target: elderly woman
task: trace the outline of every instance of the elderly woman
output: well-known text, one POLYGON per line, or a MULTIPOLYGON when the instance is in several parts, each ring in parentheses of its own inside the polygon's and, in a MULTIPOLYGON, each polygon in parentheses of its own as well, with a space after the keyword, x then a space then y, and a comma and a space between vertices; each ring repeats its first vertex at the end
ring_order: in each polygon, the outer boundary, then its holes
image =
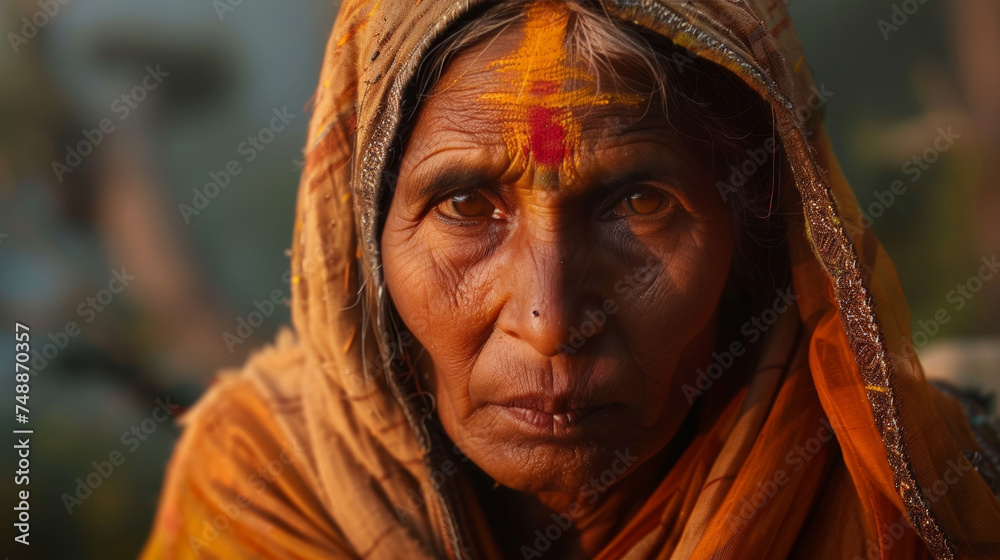
POLYGON ((813 84, 783 4, 779 0, 469 2, 345 1, 325 56, 298 203, 292 262, 294 332, 284 332, 237 374, 224 375, 192 412, 173 460, 146 558, 883 558, 1000 558, 1000 502, 997 498, 997 437, 961 393, 949 397, 927 383, 909 344, 908 311, 890 261, 860 218, 858 206, 835 161, 820 119, 825 91, 813 84))

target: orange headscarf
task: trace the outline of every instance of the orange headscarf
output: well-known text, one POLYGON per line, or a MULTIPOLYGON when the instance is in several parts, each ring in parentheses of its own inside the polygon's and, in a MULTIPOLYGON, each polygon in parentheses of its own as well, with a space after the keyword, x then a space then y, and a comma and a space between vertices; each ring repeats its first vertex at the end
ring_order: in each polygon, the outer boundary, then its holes
MULTIPOLYGON (((770 104, 791 174, 782 210, 790 214, 788 247, 797 302, 770 327, 760 361, 749 384, 737 392, 705 391, 696 437, 654 493, 599 557, 603 559, 812 558, 1000 558, 1000 503, 986 482, 996 476, 996 436, 970 425, 960 404, 929 386, 909 345, 909 312, 893 266, 870 229, 862 227, 858 205, 835 160, 819 115, 822 91, 814 83, 781 0, 606 0, 600 4, 609 15, 652 31, 735 74, 770 104)), ((294 334, 286 331, 237 373, 224 375, 186 419, 187 429, 172 461, 158 516, 143 558, 498 558, 497 546, 463 471, 462 460, 425 421, 432 412, 427 396, 418 390, 406 356, 413 339, 392 330, 387 293, 382 281, 377 228, 388 151, 399 122, 402 96, 427 50, 462 16, 497 2, 433 0, 344 1, 326 54, 308 140, 306 166, 299 193, 292 257, 294 334)))

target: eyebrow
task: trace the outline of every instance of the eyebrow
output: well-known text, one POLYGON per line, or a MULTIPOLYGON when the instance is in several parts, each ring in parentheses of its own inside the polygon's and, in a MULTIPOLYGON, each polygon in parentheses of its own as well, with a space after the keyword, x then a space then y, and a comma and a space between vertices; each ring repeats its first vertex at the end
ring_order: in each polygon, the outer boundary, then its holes
POLYGON ((463 161, 448 164, 430 173, 428 178, 421 181, 422 185, 416 195, 419 200, 424 200, 467 189, 486 186, 495 187, 496 181, 492 174, 479 165, 463 161))
POLYGON ((618 190, 631 183, 647 182, 651 181, 665 183, 684 190, 687 185, 680 175, 668 169, 659 162, 648 161, 625 170, 614 173, 600 180, 597 185, 598 190, 606 192, 618 190))
MULTIPOLYGON (((495 173, 481 164, 458 159, 428 172, 425 179, 418 179, 420 186, 416 193, 411 195, 413 200, 423 201, 466 190, 480 188, 496 189, 500 186, 495 173)), ((684 174, 669 170, 661 161, 649 160, 626 169, 620 170, 593 182, 586 190, 584 197, 599 197, 615 191, 631 183, 652 181, 666 183, 684 190, 687 185, 682 178, 684 174)))

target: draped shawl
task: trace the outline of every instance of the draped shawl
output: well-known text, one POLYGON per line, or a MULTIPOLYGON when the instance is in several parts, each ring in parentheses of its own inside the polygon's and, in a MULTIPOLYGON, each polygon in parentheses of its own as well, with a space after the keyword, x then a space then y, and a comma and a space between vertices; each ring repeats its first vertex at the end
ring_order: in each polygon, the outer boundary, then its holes
MULTIPOLYGON (((989 486, 996 483, 997 438, 984 422, 970 423, 961 403, 928 384, 910 343, 909 312, 892 263, 871 230, 862 226, 859 206, 836 161, 821 121, 821 89, 815 84, 782 0, 603 0, 606 13, 657 34, 738 76, 771 107, 790 173, 781 213, 789 215, 787 244, 797 307, 769 329, 757 369, 744 389, 702 408, 696 436, 666 477, 599 558, 1000 558, 1000 503, 989 486)), ((186 429, 172 459, 145 558, 498 558, 497 545, 463 470, 463 461, 430 426, 430 397, 414 388, 408 339, 395 329, 380 266, 378 223, 386 192, 386 167, 408 85, 429 48, 463 18, 496 3, 477 0, 348 0, 342 4, 326 51, 308 135, 306 164, 299 188, 291 260, 293 325, 237 372, 226 372, 185 418, 186 429)))

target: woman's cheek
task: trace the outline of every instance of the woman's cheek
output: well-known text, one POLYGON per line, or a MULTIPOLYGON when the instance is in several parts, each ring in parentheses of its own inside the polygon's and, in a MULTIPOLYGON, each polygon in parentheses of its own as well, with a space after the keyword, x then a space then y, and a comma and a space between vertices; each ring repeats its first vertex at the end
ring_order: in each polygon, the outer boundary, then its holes
POLYGON ((633 292, 632 302, 626 302, 624 307, 631 307, 638 314, 637 320, 660 333, 678 336, 692 332, 692 327, 708 319, 712 314, 728 273, 729 247, 717 239, 707 239, 700 236, 702 232, 697 230, 682 232, 663 244, 664 248, 658 260, 642 269, 643 275, 636 275, 635 281, 639 288, 633 292))
POLYGON ((442 308, 434 299, 439 297, 440 290, 431 265, 430 251, 423 244, 415 243, 412 238, 405 243, 393 244, 383 243, 386 282, 395 307, 408 330, 424 345, 428 342, 427 338, 434 330, 433 325, 440 322, 440 318, 433 315, 442 308))
POLYGON ((484 325, 483 317, 484 287, 489 286, 489 282, 483 283, 482 266, 468 266, 447 247, 422 244, 407 251, 405 267, 396 286, 412 296, 405 307, 399 305, 402 318, 408 325, 412 323, 419 328, 418 339, 432 354, 436 363, 448 368, 461 363, 475 350, 469 348, 470 342, 474 337, 469 335, 484 325))
POLYGON ((690 220, 688 230, 676 245, 673 258, 669 262, 670 273, 677 287, 698 301, 699 307, 712 311, 712 303, 717 300, 726 279, 732 252, 731 230, 728 221, 703 217, 690 220))

